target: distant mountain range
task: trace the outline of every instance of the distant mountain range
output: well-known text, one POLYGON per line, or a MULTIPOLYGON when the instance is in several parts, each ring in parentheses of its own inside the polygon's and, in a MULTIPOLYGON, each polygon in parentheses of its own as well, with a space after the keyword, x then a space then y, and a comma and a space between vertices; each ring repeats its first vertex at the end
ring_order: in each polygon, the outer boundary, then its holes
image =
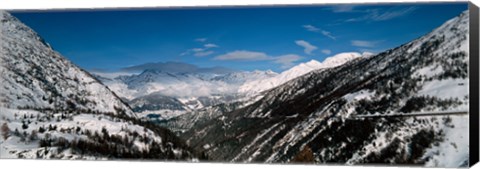
MULTIPOLYGON (((270 70, 262 71, 258 70, 252 71, 237 71, 233 72, 225 71, 205 71, 213 69, 199 68, 191 64, 173 62, 145 64, 124 69, 123 73, 119 72, 104 73, 100 72, 92 72, 97 78, 105 84, 117 94, 128 102, 135 112, 144 112, 144 115, 155 114, 163 114, 174 106, 174 110, 181 111, 191 111, 214 105, 236 101, 247 96, 250 97, 259 94, 265 90, 273 88, 302 75, 314 70, 338 66, 346 62, 359 57, 366 57, 372 55, 368 53, 363 54, 352 52, 350 53, 341 53, 326 59, 323 63, 313 60, 293 67, 279 74, 270 70), (127 70, 141 70, 141 73, 135 74, 124 72, 127 70)), ((178 116, 184 113, 177 113, 178 116)))

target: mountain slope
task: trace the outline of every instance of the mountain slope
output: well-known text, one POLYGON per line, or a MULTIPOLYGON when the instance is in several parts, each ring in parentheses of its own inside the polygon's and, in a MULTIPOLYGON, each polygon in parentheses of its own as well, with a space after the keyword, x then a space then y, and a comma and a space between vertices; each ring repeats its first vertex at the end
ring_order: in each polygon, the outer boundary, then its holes
POLYGON ((313 71, 265 92, 261 98, 248 106, 218 115, 218 117, 192 127, 189 131, 182 134, 188 144, 200 151, 204 151, 211 159, 241 162, 301 162, 358 164, 363 163, 418 164, 430 166, 451 167, 466 166, 468 162, 468 134, 464 131, 468 129, 468 115, 386 118, 355 118, 355 116, 369 114, 386 114, 452 110, 466 110, 469 104, 468 93, 468 11, 450 20, 430 33, 416 40, 373 56, 356 59, 337 67, 313 71), (305 153, 312 158, 305 159, 305 153))
POLYGON ((112 79, 105 78, 104 82, 114 90, 127 98, 131 99, 136 97, 143 96, 153 93, 159 93, 167 96, 183 98, 184 97, 197 97, 224 94, 236 94, 239 85, 251 81, 259 79, 272 77, 277 75, 275 72, 269 71, 236 72, 223 74, 188 73, 171 72, 148 69, 137 75, 126 76, 122 76, 112 79))
POLYGON ((159 70, 148 69, 137 75, 125 75, 112 78, 105 76, 111 74, 95 74, 96 78, 100 80, 121 97, 128 101, 135 112, 143 112, 144 109, 137 107, 140 99, 143 106, 150 107, 150 111, 164 112, 164 110, 179 110, 178 105, 176 109, 172 109, 167 104, 155 103, 155 97, 161 97, 173 99, 184 104, 182 110, 193 110, 228 102, 236 99, 240 97, 237 92, 239 86, 247 82, 259 79, 268 78, 278 74, 271 71, 246 71, 221 74, 186 72, 187 73, 170 72, 159 70), (151 109, 156 107, 156 110, 151 109))
POLYGON ((245 83, 248 82, 260 79, 268 78, 276 76, 278 74, 270 70, 264 71, 254 70, 256 71, 250 71, 238 72, 230 73, 212 78, 211 80, 214 81, 221 81, 229 84, 233 84, 240 85, 245 83))
POLYGON ((257 101, 262 96, 259 92, 278 86, 297 77, 317 69, 325 69, 341 65, 350 60, 360 57, 366 57, 370 55, 367 53, 361 54, 353 52, 351 53, 342 53, 326 59, 323 63, 313 60, 305 63, 301 63, 294 67, 279 74, 269 71, 255 71, 248 73, 235 73, 213 78, 213 80, 221 80, 230 83, 236 83, 241 84, 238 95, 241 95, 239 97, 229 100, 223 100, 215 104, 211 104, 208 106, 202 106, 201 109, 196 109, 193 111, 187 112, 174 118, 170 119, 165 123, 160 124, 162 125, 176 131, 186 131, 197 125, 204 123, 219 117, 224 113, 239 109, 257 101), (246 78, 246 77, 252 80, 241 80, 246 78))
POLYGON ((0 94, 0 121, 2 137, 0 139, 0 157, 19 158, 46 158, 79 159, 141 158, 156 159, 194 159, 194 153, 178 138, 169 131, 138 119, 131 109, 106 87, 90 75, 67 60, 54 50, 32 30, 10 14, 4 11, 0 11, 0 74, 1 87, 0 94))
POLYGON ((325 59, 322 63, 315 60, 310 61, 305 63, 302 63, 287 70, 276 76, 264 79, 265 78, 243 84, 239 89, 239 93, 255 94, 278 86, 286 82, 295 78, 303 75, 314 70, 321 69, 329 68, 339 66, 350 60, 364 56, 368 56, 371 54, 367 53, 361 54, 353 52, 348 53, 341 53, 331 57, 325 59))
POLYGON ((116 112, 116 108, 126 112, 130 116, 134 116, 124 104, 110 91, 87 73, 73 65, 73 64, 54 51, 34 32, 7 13, 3 13, 2 24, 2 61, 0 70, 2 74, 2 92, 0 104, 5 107, 13 108, 26 107, 33 107, 47 109, 62 108, 66 109, 70 106, 75 105, 75 109, 108 112, 116 112))

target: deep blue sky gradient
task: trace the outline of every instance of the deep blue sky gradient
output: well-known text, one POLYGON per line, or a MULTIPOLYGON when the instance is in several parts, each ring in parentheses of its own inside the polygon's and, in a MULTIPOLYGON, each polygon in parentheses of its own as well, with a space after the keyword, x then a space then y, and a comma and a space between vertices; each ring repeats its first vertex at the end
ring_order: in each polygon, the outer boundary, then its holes
POLYGON ((281 65, 269 60, 246 61, 226 60, 214 60, 216 56, 239 50, 262 52, 273 57, 288 54, 294 54, 303 57, 293 63, 304 62, 313 59, 321 61, 327 57, 337 53, 354 51, 358 52, 369 51, 377 53, 413 40, 429 32, 469 8, 466 2, 459 3, 409 4, 360 5, 351 7, 338 5, 274 7, 200 8, 148 9, 99 10, 77 11, 11 11, 13 15, 37 32, 58 51, 84 69, 97 69, 116 70, 120 68, 150 62, 176 61, 189 63, 204 67, 221 66, 242 70, 269 69, 282 71, 281 65), (213 43, 220 47, 210 49, 215 52, 207 56, 194 56, 192 51, 185 55, 181 54, 194 48, 200 48, 207 43, 213 43), (303 48, 295 44, 295 40, 304 40, 317 47, 310 55, 303 52, 303 48), (321 33, 306 30, 302 25, 311 25, 331 33, 335 40, 329 38, 321 33), (371 42, 370 47, 360 47, 352 45, 352 40, 359 40, 371 42), (207 38, 206 42, 194 41, 198 38, 207 38), (331 54, 322 53, 323 48, 330 50, 331 54), (350 18, 358 21, 349 22, 350 18))

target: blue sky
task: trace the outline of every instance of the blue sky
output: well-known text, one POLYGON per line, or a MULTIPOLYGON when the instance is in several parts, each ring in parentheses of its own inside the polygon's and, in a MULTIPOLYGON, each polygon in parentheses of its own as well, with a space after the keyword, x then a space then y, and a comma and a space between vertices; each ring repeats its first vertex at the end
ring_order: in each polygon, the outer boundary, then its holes
POLYGON ((451 18, 468 9, 468 2, 459 3, 358 5, 328 5, 276 7, 198 8, 101 10, 79 11, 12 11, 13 15, 35 30, 55 49, 81 67, 88 70, 96 69, 117 70, 124 67, 151 62, 164 62, 169 61, 184 62, 204 67, 220 66, 242 70, 265 70, 269 69, 279 72, 301 62, 305 62, 314 59, 322 62, 326 57, 343 52, 372 52, 377 53, 413 40, 429 32, 451 18))

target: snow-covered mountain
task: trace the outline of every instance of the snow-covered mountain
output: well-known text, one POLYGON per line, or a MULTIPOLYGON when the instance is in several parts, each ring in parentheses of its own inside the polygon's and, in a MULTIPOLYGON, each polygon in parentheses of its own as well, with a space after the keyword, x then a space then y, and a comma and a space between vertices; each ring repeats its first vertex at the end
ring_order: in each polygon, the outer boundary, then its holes
MULTIPOLYGON (((168 124, 163 124, 172 129, 184 131, 195 124, 198 120, 203 121, 211 118, 210 114, 215 114, 219 111, 231 110, 248 104, 257 98, 255 95, 262 91, 278 86, 290 80, 314 70, 318 69, 338 66, 348 61, 363 56, 360 53, 350 52, 352 53, 343 53, 327 58, 323 63, 313 60, 298 65, 280 74, 274 72, 270 70, 264 71, 241 71, 219 74, 214 73, 196 72, 199 68, 193 65, 177 63, 166 63, 146 64, 138 68, 147 67, 152 69, 145 70, 139 74, 128 74, 124 72, 112 73, 93 72, 94 76, 105 84, 127 102, 140 117, 156 121, 160 120, 169 120, 168 124), (172 126, 182 126, 173 128, 172 126)), ((363 57, 369 55, 364 52, 363 57)))
POLYGON ((88 73, 79 68, 55 51, 36 33, 17 19, 5 11, 0 11, 0 86, 0 117, 1 132, 0 145, 0 158, 48 158, 71 159, 107 159, 130 158, 159 159, 195 159, 195 154, 181 140, 168 130, 138 119, 136 114, 127 105, 105 86, 88 73))
MULTIPOLYGON (((468 115, 410 116, 371 118, 358 118, 362 115, 408 114, 414 112, 468 110, 469 103, 468 52, 468 27, 469 13, 465 11, 425 36, 400 46, 372 56, 355 59, 336 67, 314 70, 267 91, 245 106, 239 108, 207 111, 203 121, 196 121, 194 126, 186 126, 190 129, 180 135, 187 143, 199 151, 203 151, 212 160, 239 162, 282 162, 364 164, 371 163, 418 165, 445 167, 454 167, 467 166, 469 154, 468 129, 468 115)), ((173 123, 184 127, 188 123, 173 123)), ((190 114, 179 116, 180 121, 185 116, 190 114)))
MULTIPOLYGON (((161 97, 168 97, 176 100, 183 104, 183 110, 188 111, 210 106, 231 101, 240 97, 237 92, 240 85, 255 80, 273 77, 278 74, 270 70, 264 71, 242 71, 220 74, 188 72, 176 70, 178 72, 168 72, 161 70, 148 69, 139 74, 121 75, 126 73, 93 73, 96 78, 100 80, 119 96, 125 99, 136 112, 143 112, 144 109, 137 107, 139 98, 144 101, 142 106, 153 108, 155 107, 162 112, 171 108, 161 106, 167 104, 156 103, 146 100, 161 97)), ((156 111, 151 109, 148 111, 156 111)))
MULTIPOLYGON (((180 111, 182 112, 173 114, 179 115, 196 110, 225 103, 236 102, 243 100, 247 100, 260 92, 273 88, 297 77, 305 74, 313 70, 338 66, 348 61, 362 56, 360 53, 352 52, 350 53, 343 53, 327 58, 323 63, 313 60, 298 65, 290 69, 279 74, 270 70, 262 71, 258 70, 252 71, 239 71, 219 73, 206 68, 200 68, 194 65, 175 62, 164 62, 145 64, 131 67, 124 70, 139 70, 143 68, 148 68, 141 73, 124 75, 125 72, 110 73, 92 72, 97 79, 101 81, 117 94, 128 102, 135 112, 145 115, 149 115, 154 114, 160 116, 169 110, 180 111), (164 104, 166 100, 175 100, 185 105, 182 106, 175 105, 182 108, 171 109, 170 104, 164 104), (164 100, 159 103, 155 103, 154 100, 164 100)), ((365 53, 363 55, 366 56, 369 54, 365 53)))
POLYGON ((310 61, 305 63, 302 63, 287 70, 274 77, 263 79, 259 79, 254 81, 248 82, 239 87, 239 93, 250 94, 255 94, 278 86, 297 77, 301 76, 314 70, 321 69, 336 67, 356 58, 364 56, 366 57, 372 55, 369 53, 364 53, 362 54, 354 52, 349 52, 345 53, 341 53, 327 58, 322 62, 319 62, 315 60, 310 61))
MULTIPOLYGON (((327 69, 342 65, 351 60, 362 57, 369 57, 373 54, 366 52, 361 54, 356 52, 347 52, 345 53, 341 53, 325 59, 323 63, 313 60, 305 63, 301 63, 279 74, 272 72, 269 78, 252 78, 258 80, 247 81, 240 86, 238 95, 241 97, 235 97, 227 101, 221 100, 207 106, 198 106, 191 111, 185 112, 168 120, 166 123, 162 123, 161 125, 169 128, 175 131, 186 131, 197 125, 207 122, 210 120, 218 118, 222 113, 226 113, 238 109, 240 109, 257 101, 263 96, 258 93, 279 86, 288 81, 296 78, 312 71, 320 69, 327 69)), ((194 97, 191 102, 195 103, 198 102, 194 97)), ((193 106, 197 104, 189 104, 193 106)))
POLYGON ((214 161, 286 163, 333 163, 354 164, 371 163, 419 165, 446 167, 468 166, 469 143, 468 138, 468 115, 379 117, 371 115, 408 115, 416 112, 466 110, 469 106, 468 51, 468 11, 450 20, 427 35, 398 47, 375 55, 345 54, 335 56, 322 62, 312 61, 297 66, 280 74, 269 72, 243 72, 251 75, 230 73, 217 76, 187 72, 170 72, 150 69, 138 74, 115 77, 93 76, 77 67, 56 52, 32 30, 6 12, 0 12, 0 81, 0 135, 0 158, 112 159, 125 158, 194 160, 199 157, 214 161), (250 97, 238 97, 224 94, 228 92, 238 93, 240 85, 252 83, 257 80, 276 78, 265 86, 258 89, 253 85, 242 91, 247 93, 251 91, 263 93, 250 97), (148 122, 137 116, 157 119, 178 134, 180 139, 171 131, 148 122), (128 106, 110 90, 114 91, 129 102, 128 106), (133 113, 131 106, 142 113, 133 113), (108 88, 97 80, 101 80, 108 88))
POLYGON ((220 81, 224 82, 228 84, 232 84, 239 85, 243 84, 247 82, 254 81, 260 79, 273 77, 279 74, 270 70, 263 71, 257 70, 253 71, 237 72, 225 74, 226 75, 217 76, 209 80, 216 81, 220 81))
MULTIPOLYGON (((275 87, 304 74, 316 69, 334 67, 342 64, 352 59, 363 56, 361 54, 353 52, 351 53, 342 53, 326 59, 323 63, 313 60, 298 65, 286 71, 279 74, 270 70, 262 71, 258 70, 252 71, 239 71, 221 74, 200 72, 194 72, 199 69, 193 65, 177 63, 166 63, 148 64, 139 67, 155 68, 157 69, 148 69, 139 74, 122 75, 123 73, 93 73, 97 79, 101 80, 105 84, 118 95, 127 100, 137 113, 147 109, 137 107, 139 98, 143 98, 142 106, 151 108, 156 107, 161 113, 171 108, 160 106, 165 104, 152 102, 144 99, 154 99, 150 95, 173 98, 184 104, 184 111, 197 110, 206 107, 238 100, 239 99, 249 99, 243 97, 252 97, 253 94, 275 87), (188 68, 174 68, 172 64, 188 68), (134 103, 130 101, 137 99, 134 103)), ((156 110, 149 110, 150 113, 156 110)))
POLYGON ((222 74, 189 73, 175 73, 148 69, 137 75, 123 76, 119 76, 113 79, 97 74, 95 74, 103 78, 103 82, 120 95, 130 99, 141 96, 144 96, 153 93, 160 93, 166 96, 177 97, 195 97, 216 95, 223 94, 235 94, 239 85, 252 81, 260 79, 272 77, 278 74, 270 70, 264 71, 247 71, 222 74))

